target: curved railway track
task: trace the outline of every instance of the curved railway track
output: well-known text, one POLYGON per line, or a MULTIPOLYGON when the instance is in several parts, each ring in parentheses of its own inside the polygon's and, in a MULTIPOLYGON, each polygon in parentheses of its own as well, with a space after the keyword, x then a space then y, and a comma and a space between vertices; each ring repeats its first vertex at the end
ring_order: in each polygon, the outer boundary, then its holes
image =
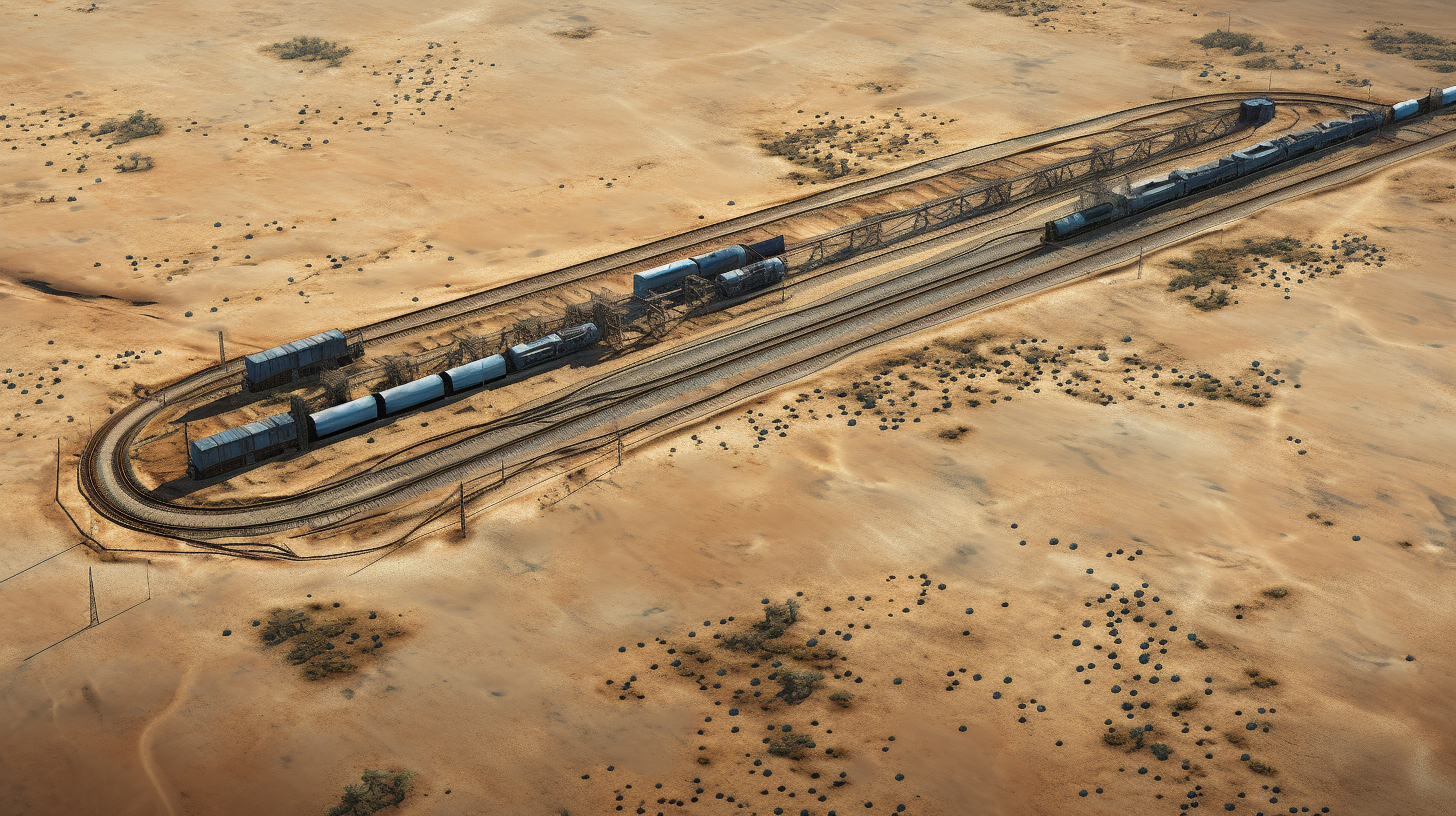
MULTIPOLYGON (((957 249, 931 261, 851 286, 793 312, 762 318, 625 364, 608 373, 522 406, 502 418, 437 436, 436 449, 292 496, 229 508, 188 508, 156 501, 131 481, 124 457, 136 433, 161 406, 150 400, 134 403, 111 417, 92 437, 81 457, 81 491, 99 514, 122 526, 238 555, 307 559, 283 545, 264 542, 220 544, 210 539, 265 537, 307 525, 320 530, 438 488, 505 467, 515 472, 599 446, 603 441, 695 416, 776 386, 786 376, 800 376, 864 347, 980 302, 997 302, 1103 268, 1134 244, 1178 239, 1175 233, 1211 219, 1241 217, 1240 212, 1353 177, 1450 142, 1452 133, 1444 133, 1350 165, 1324 170, 1307 167, 1303 178, 1266 191, 1272 180, 1257 180, 1241 191, 1253 194, 1185 221, 1158 228, 1154 233, 1113 240, 1117 232, 1057 251, 1039 248, 1032 230, 1006 229, 977 247, 957 249), (1034 264, 1054 263, 1041 271, 1034 264)), ((162 388, 169 401, 192 400, 228 387, 224 365, 162 388)), ((434 307, 412 315, 423 325, 441 320, 434 307)), ((1199 208, 1216 204, 1217 198, 1198 200, 1199 208)), ((327 554, 336 557, 366 550, 327 554)))

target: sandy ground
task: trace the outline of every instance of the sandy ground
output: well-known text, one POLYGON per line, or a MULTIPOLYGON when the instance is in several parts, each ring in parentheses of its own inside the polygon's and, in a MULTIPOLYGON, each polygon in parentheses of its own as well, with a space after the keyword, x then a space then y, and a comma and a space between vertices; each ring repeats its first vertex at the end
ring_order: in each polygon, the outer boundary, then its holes
POLYGON ((323 813, 365 768, 418 771, 407 813, 671 812, 1150 813, 1234 805, 1234 812, 1444 813, 1456 791, 1447 619, 1454 520, 1452 203, 1456 158, 1450 151, 1284 207, 1120 271, 858 358, 751 406, 746 405, 629 454, 624 465, 568 497, 549 484, 472 521, 468 537, 432 536, 382 561, 283 566, 198 555, 100 560, 51 499, 56 455, 73 458, 88 428, 134 393, 215 360, 218 328, 234 353, 428 304, 799 195, 818 178, 758 146, 763 133, 813 126, 812 116, 936 115, 936 138, 875 157, 870 172, 1180 93, 1267 86, 1270 77, 1186 42, 1232 17, 1275 52, 1300 45, 1327 64, 1274 72, 1275 85, 1403 100, 1449 77, 1367 48, 1361 31, 1389 23, 1454 37, 1441 2, 1199 5, 1067 2, 1056 12, 1018 17, 961 3, 699 7, 360 4, 100 3, 93 13, 41 2, 6 7, 0 90, 0 334, 5 420, 0 601, 5 727, 0 733, 0 813, 323 813), (1364 235, 1385 258, 1276 289, 1241 282, 1232 306, 1203 313, 1166 289, 1175 257, 1284 234, 1323 246, 1364 235), (350 675, 309 682, 249 625, 275 608, 337 603, 342 614, 392 616, 400 631, 350 675), (1025 341, 1080 350, 1078 365, 1120 397, 1015 378, 941 405, 907 389, 951 349, 1025 341), (763 614, 763 598, 803 604, 784 641, 839 649, 808 701, 774 703, 773 661, 716 646, 763 614), (1254 360, 1275 379, 1266 406, 1145 396, 1188 371, 1251 383, 1254 360), (340 67, 282 62, 258 49, 298 34, 322 34, 355 48, 340 67), (111 149, 78 129, 141 108, 163 117, 164 133, 111 149), (894 423, 839 395, 877 376, 894 384, 894 423), (1147 724, 1170 756, 1104 743, 1103 732, 1147 724), (766 752, 786 724, 817 743, 800 761, 766 752), (116 174, 116 154, 153 155, 153 171, 116 174), (88 624, 88 577, 102 624, 25 659, 88 624), (1174 718, 1172 702, 1187 693, 1199 702, 1174 718), (1116 364, 1133 352, 1150 368, 1116 364))

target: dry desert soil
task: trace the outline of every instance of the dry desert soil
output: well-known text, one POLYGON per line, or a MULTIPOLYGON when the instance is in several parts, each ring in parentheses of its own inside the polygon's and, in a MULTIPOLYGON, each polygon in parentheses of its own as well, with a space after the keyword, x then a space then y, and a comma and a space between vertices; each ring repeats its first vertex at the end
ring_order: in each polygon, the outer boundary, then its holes
POLYGON ((73 489, 56 491, 92 429, 138 393, 212 364, 220 329, 235 356, 329 328, 355 326, 748 212, 842 182, 839 170, 813 160, 830 118, 915 121, 857 160, 865 175, 1177 95, 1284 88, 1395 102, 1456 81, 1439 59, 1409 60, 1408 31, 1456 40, 1456 24, 1443 0, 930 2, 597 3, 17 0, 0 7, 0 428, 0 814, 326 814, 366 770, 415 773, 398 812, 414 814, 1169 814, 1202 808, 1240 813, 1441 814, 1456 810, 1456 662, 1449 622, 1455 604, 1456 152, 1447 149, 1275 208, 1099 276, 886 345, 637 448, 598 479, 551 480, 383 559, 285 563, 202 554, 101 552, 157 548, 147 536, 97 526, 73 489), (336 62, 284 60, 270 44, 316 35, 351 49, 336 62), (117 145, 100 125, 143 109, 162 131, 117 145), (1251 56, 1190 42, 1226 25, 1265 44, 1251 56), (1175 276, 1213 264, 1228 273, 1210 287, 1170 289, 1175 276))

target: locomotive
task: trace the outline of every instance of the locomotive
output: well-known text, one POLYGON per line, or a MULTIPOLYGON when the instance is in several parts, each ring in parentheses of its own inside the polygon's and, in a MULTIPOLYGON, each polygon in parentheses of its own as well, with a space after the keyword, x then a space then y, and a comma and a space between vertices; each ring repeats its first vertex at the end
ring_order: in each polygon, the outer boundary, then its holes
MULTIPOLYGON (((1425 112, 1456 105, 1456 86, 1443 89, 1433 89, 1427 97, 1397 103, 1384 113, 1359 112, 1348 119, 1323 122, 1295 133, 1256 144, 1192 169, 1181 169, 1131 185, 1126 193, 1111 193, 1111 199, 1045 223, 1043 243, 1056 243, 1163 204, 1300 157, 1375 130, 1387 121, 1400 121, 1425 112)), ((1256 117, 1255 122, 1265 122, 1272 118, 1273 104, 1266 99, 1244 101, 1239 118, 1256 117)))

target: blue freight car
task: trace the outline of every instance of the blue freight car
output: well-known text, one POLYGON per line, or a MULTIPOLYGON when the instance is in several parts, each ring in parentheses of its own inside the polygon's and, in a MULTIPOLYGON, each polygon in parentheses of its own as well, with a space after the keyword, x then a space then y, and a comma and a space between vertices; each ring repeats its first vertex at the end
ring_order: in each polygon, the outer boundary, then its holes
POLYGON ((383 391, 379 395, 383 403, 385 415, 391 416, 426 403, 443 398, 446 394, 445 381, 439 374, 423 377, 383 391))
POLYGON ((362 354, 362 345, 351 346, 342 331, 334 329, 246 356, 244 360, 244 385, 248 391, 258 391, 287 383, 299 376, 315 373, 330 362, 341 365, 347 364, 362 354))
POLYGON ((267 458, 297 444, 298 432, 294 419, 289 413, 283 413, 227 430, 189 443, 188 475, 195 479, 202 479, 267 458))
POLYGON ((736 245, 687 259, 679 260, 633 275, 633 296, 644 300, 655 292, 671 290, 679 286, 686 277, 693 275, 711 279, 719 275, 783 253, 785 249, 784 237, 781 235, 761 242, 745 245, 736 245))
POLYGON ((481 386, 487 383, 508 376, 509 368, 504 355, 497 354, 446 370, 441 376, 445 381, 448 394, 453 394, 481 386))
POLYGON ((308 418, 308 435, 311 440, 324 438, 376 420, 384 416, 384 402, 378 394, 371 394, 312 414, 308 418))

